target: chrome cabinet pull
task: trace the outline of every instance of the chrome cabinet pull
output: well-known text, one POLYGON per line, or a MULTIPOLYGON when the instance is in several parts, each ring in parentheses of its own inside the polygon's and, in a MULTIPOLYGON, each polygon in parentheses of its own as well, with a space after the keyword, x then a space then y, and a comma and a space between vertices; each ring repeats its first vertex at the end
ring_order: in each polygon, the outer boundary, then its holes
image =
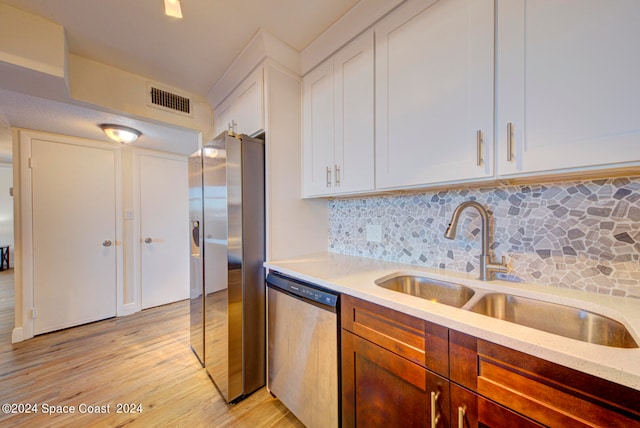
POLYGON ((484 146, 483 135, 481 130, 477 130, 477 166, 482 166, 484 163, 484 146))
POLYGON ((106 241, 103 241, 102 245, 105 247, 110 247, 112 245, 112 241, 108 240, 104 240, 106 241))
POLYGON ((458 428, 464 428, 464 421, 466 413, 466 407, 462 406, 458 407, 458 428))
POLYGON ((144 239, 144 242, 147 244, 149 244, 153 242, 153 241, 151 237, 148 237, 144 239))
POLYGON ((507 123, 507 160, 508 162, 512 162, 514 158, 513 153, 513 125, 511 122, 507 123))
POLYGON ((326 187, 331 187, 331 168, 327 166, 326 169, 326 187))
POLYGON ((437 392, 431 391, 431 428, 436 428, 438 423, 440 419, 440 415, 438 411, 437 404, 438 400, 440 396, 440 391, 437 392))
POLYGON ((228 122, 228 132, 230 135, 234 135, 237 134, 237 127, 238 123, 234 120, 230 121, 232 122, 228 122))
POLYGON ((336 187, 340 186, 340 168, 336 163, 335 168, 335 183, 336 187))

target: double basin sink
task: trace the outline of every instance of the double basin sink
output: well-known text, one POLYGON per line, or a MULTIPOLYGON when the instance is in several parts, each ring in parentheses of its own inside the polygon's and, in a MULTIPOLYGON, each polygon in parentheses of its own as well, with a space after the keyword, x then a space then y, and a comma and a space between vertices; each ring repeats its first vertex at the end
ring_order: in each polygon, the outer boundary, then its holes
POLYGON ((620 348, 638 348, 639 346, 625 326, 620 322, 606 316, 580 308, 553 303, 505 293, 476 289, 456 283, 441 281, 419 276, 407 275, 392 275, 375 280, 378 286, 431 301, 467 310, 476 313, 558 335, 594 344, 620 348))

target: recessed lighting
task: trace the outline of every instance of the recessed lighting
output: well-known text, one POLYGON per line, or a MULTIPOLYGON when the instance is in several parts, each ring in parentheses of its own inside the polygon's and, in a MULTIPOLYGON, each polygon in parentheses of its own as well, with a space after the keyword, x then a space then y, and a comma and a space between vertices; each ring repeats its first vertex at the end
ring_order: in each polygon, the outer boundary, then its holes
POLYGON ((183 17, 182 14, 181 9, 180 0, 164 0, 165 10, 165 14, 168 16, 177 18, 181 19, 183 17))
POLYGON ((105 133, 108 137, 114 141, 127 144, 135 142, 142 133, 135 129, 128 127, 120 125, 112 124, 100 124, 99 126, 105 133))

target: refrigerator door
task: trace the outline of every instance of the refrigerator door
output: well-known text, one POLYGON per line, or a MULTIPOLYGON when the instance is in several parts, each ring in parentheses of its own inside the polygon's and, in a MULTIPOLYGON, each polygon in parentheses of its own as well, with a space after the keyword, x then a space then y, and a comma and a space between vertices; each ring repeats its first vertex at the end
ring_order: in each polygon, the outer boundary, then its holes
POLYGON ((202 161, 201 152, 199 151, 189 157, 188 162, 189 184, 189 216, 191 236, 190 243, 191 252, 190 259, 190 343, 193 351, 203 366, 205 361, 204 350, 204 333, 203 264, 201 248, 202 236, 202 161))
POLYGON ((204 253, 205 275, 204 287, 205 295, 205 369, 227 402, 234 395, 230 391, 229 373, 231 345, 230 340, 228 271, 227 267, 228 221, 227 142, 229 137, 223 134, 202 149, 203 155, 204 219, 204 253))
POLYGON ((243 338, 244 394, 249 393, 264 385, 266 376, 266 312, 265 271, 263 266, 265 255, 265 209, 264 176, 264 141, 242 136, 242 214, 243 288, 242 292, 243 320, 243 338))
POLYGON ((203 169, 203 221, 205 317, 205 368, 226 401, 231 402, 265 385, 265 326, 264 245, 264 142, 243 136, 231 137, 223 133, 202 149, 203 169))

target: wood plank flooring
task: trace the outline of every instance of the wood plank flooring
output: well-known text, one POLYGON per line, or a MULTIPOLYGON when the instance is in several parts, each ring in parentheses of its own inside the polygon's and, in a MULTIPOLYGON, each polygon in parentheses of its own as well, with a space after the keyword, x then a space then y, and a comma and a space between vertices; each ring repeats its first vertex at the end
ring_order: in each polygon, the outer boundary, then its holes
POLYGON ((188 302, 184 301, 148 310, 122 318, 115 318, 43 335, 12 345, 10 339, 13 326, 13 270, 0 272, 0 404, 11 403, 36 404, 39 412, 28 414, 0 414, 0 426, 29 427, 39 426, 56 427, 186 426, 193 427, 299 427, 303 426, 283 405, 263 388, 237 404, 229 406, 223 400, 189 348, 189 313, 188 302), (74 406, 75 413, 45 414, 46 406, 74 406), (110 407, 108 413, 81 413, 81 405, 110 407), (129 404, 133 405, 135 413, 116 413, 119 404, 124 411, 129 404))

